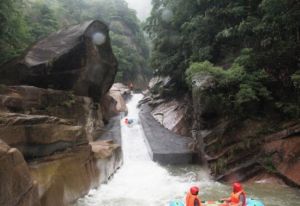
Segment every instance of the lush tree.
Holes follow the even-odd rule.
[[[0,3],[0,60],[0,64],[20,54],[27,45],[29,41],[29,37],[28,28],[20,9],[24,7],[23,0],[2,0]]]
[[[219,1],[215,0],[153,0],[153,9],[145,27],[153,41],[153,48],[151,56],[151,65],[159,74],[170,75],[177,83],[177,88],[181,87],[185,82],[187,68],[199,66],[198,62],[210,61],[213,65],[217,65],[226,70],[231,70],[238,65],[244,68],[245,75],[254,80],[237,83],[239,89],[235,90],[236,102],[242,103],[251,100],[265,101],[264,95],[257,95],[260,91],[252,86],[254,81],[262,88],[264,92],[272,95],[273,106],[283,111],[291,111],[299,105],[299,88],[296,87],[298,79],[300,55],[300,2],[296,0],[238,0],[234,1],[230,0]],[[268,77],[256,80],[255,75],[265,73]],[[226,95],[225,91],[219,90],[220,94]],[[300,112],[289,112],[296,114]],[[288,104],[281,103],[286,101]],[[251,98],[246,94],[250,94]]]
[[[28,7],[26,17],[26,21],[28,25],[29,29],[29,31],[32,41],[34,41],[40,38],[45,36],[54,31],[57,30],[59,25],[58,20],[53,9],[52,9],[43,1],[34,1],[36,2],[31,2],[27,5]]]

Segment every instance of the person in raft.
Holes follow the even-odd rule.
[[[129,125],[133,123],[133,119],[131,119],[125,118],[124,123],[127,125]]]
[[[187,193],[186,198],[186,206],[201,206],[201,201],[198,196],[199,190],[199,188],[195,186],[191,187],[189,192]]]
[[[229,206],[246,206],[246,195],[241,184],[237,182],[235,184],[234,182],[232,186],[233,192],[231,194],[230,198],[222,199],[227,202]]]

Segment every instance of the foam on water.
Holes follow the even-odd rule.
[[[102,185],[98,190],[91,190],[87,196],[79,200],[75,205],[80,206],[167,206],[170,200],[179,199],[183,199],[187,190],[192,186],[196,185],[200,187],[200,196],[204,199],[218,199],[224,197],[229,196],[230,192],[230,187],[211,180],[207,172],[202,169],[198,166],[162,166],[152,161],[148,154],[146,145],[144,141],[144,136],[142,128],[138,120],[138,113],[139,109],[136,108],[137,103],[143,96],[139,94],[135,94],[127,105],[129,110],[128,117],[135,120],[131,127],[127,127],[122,119],[122,137],[124,157],[124,164],[121,169],[117,172],[109,183]],[[294,190],[287,189],[286,191],[281,190],[282,187],[274,188],[265,187],[261,184],[253,184],[246,187],[247,194],[260,199],[263,199],[266,205],[271,206],[281,205],[282,206],[296,206],[300,200]],[[278,193],[283,193],[279,197]],[[284,197],[290,195],[286,198]]]

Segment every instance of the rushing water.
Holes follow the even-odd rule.
[[[109,183],[102,185],[98,190],[91,190],[87,196],[79,200],[76,204],[78,206],[164,206],[168,205],[169,201],[173,199],[183,199],[187,190],[191,186],[196,185],[200,187],[200,197],[203,199],[218,199],[224,197],[229,196],[230,192],[230,187],[216,182],[210,179],[208,173],[197,166],[162,166],[150,160],[145,143],[143,131],[138,121],[138,110],[136,106],[138,102],[143,96],[139,94],[135,94],[131,100],[127,105],[129,110],[128,117],[134,119],[134,124],[130,127],[125,126],[122,121],[122,136],[124,156],[124,164],[121,169],[117,172]],[[300,192],[286,187],[261,183],[252,183],[244,186],[248,196],[260,199],[264,202],[266,206],[300,206]]]

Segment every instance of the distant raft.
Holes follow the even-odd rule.
[[[124,118],[124,124],[129,127],[130,127],[134,124],[138,123],[138,119],[132,118]]]
[[[228,206],[228,203],[225,202],[221,200],[216,201],[212,201],[208,200],[209,201],[202,201],[201,204],[203,206]],[[250,198],[247,198],[246,203],[247,201],[247,206],[264,206],[264,205],[261,201]],[[174,200],[170,202],[169,206],[185,206],[184,202],[181,200]]]

